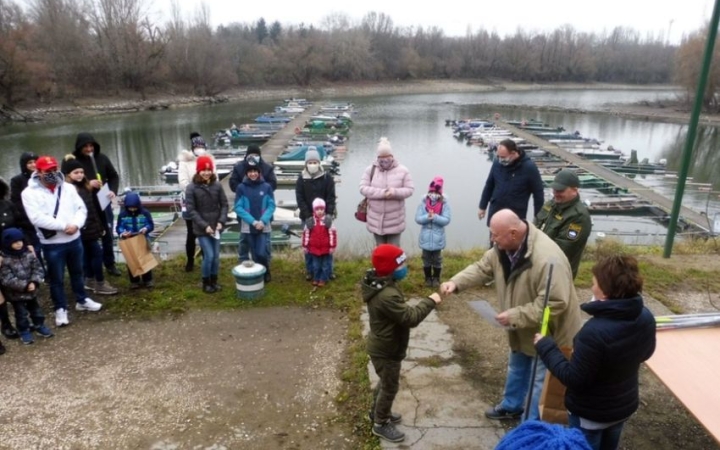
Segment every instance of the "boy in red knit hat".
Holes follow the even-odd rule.
[[[332,269],[332,255],[337,245],[337,234],[336,229],[331,223],[330,227],[326,226],[325,215],[326,202],[321,198],[315,198],[312,203],[313,211],[313,217],[315,225],[311,228],[305,227],[303,231],[302,240],[302,245],[306,254],[310,255],[309,260],[309,265],[312,276],[312,285],[322,287],[328,282]]]
[[[405,434],[395,428],[395,423],[401,422],[401,415],[391,412],[392,405],[399,388],[399,383],[401,364],[406,355],[409,339],[410,328],[416,327],[441,301],[439,294],[435,292],[429,297],[423,299],[415,306],[408,305],[400,288],[398,282],[407,276],[406,256],[402,249],[390,244],[381,244],[374,249],[372,256],[373,269],[368,271],[362,281],[362,296],[367,305],[370,329],[367,345],[367,350],[379,380],[374,391],[374,404],[369,416],[373,424],[372,431],[374,435],[391,442],[400,442],[405,439]]]

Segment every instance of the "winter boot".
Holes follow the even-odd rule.
[[[431,287],[433,286],[432,282],[431,271],[431,267],[423,267],[423,269],[425,277],[425,281],[424,286],[427,287]]]
[[[439,287],[440,285],[440,279],[442,268],[440,267],[433,267],[432,270],[433,274],[432,275],[432,286],[435,287]]]
[[[192,272],[194,268],[194,257],[190,256],[187,261],[186,265],[185,266],[185,271],[188,272]]]
[[[0,315],[1,331],[4,336],[9,339],[15,339],[19,338],[19,334],[10,321],[9,317],[8,306],[8,302],[6,301],[0,304]]]
[[[216,275],[211,275],[210,279],[210,283],[213,288],[215,291],[219,291],[221,290],[221,286],[218,283],[218,276]]]
[[[270,271],[271,270],[267,269],[264,275],[264,281],[265,283],[269,283],[271,280],[271,276]]]
[[[215,290],[212,285],[209,278],[204,277],[202,280],[203,286],[203,292],[206,293],[213,293],[216,291]]]

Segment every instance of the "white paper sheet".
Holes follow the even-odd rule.
[[[101,188],[96,194],[98,198],[101,210],[105,210],[105,209],[111,202],[109,196],[111,192],[108,184],[104,184]]]
[[[505,328],[496,321],[495,318],[498,313],[486,300],[474,300],[467,303],[484,319],[492,325],[496,327]]]

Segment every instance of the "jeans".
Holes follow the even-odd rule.
[[[422,257],[423,267],[429,267],[442,268],[443,257],[442,256],[442,250],[428,251],[430,250],[422,250]]]
[[[376,244],[376,246],[383,244],[389,244],[394,245],[400,247],[400,242],[401,234],[400,233],[396,234],[389,234],[383,235],[373,234]]]
[[[28,319],[28,314],[33,325],[37,327],[44,325],[44,319],[45,319],[37,299],[32,300],[20,301],[13,301],[12,303],[15,315],[15,321],[18,332],[22,333],[30,330],[30,322]]]
[[[524,410],[526,398],[528,393],[533,362],[535,358],[524,354],[520,352],[511,352],[509,356],[508,369],[503,399],[499,407],[507,411],[515,412]],[[531,420],[539,420],[539,410],[538,406],[546,372],[546,368],[541,360],[538,357],[537,368],[534,381],[531,404],[528,419]]]
[[[108,207],[104,210],[106,223],[108,227],[106,232],[102,238],[103,264],[108,268],[115,265],[115,257],[113,245],[113,231],[114,216],[112,208],[112,205],[108,205]]]
[[[248,237],[249,233],[241,233],[239,242],[238,251],[239,261],[245,261],[250,259],[249,255],[250,251],[250,246]]]
[[[47,264],[48,276],[50,284],[50,292],[53,305],[55,310],[62,309],[67,309],[68,305],[64,289],[64,273],[66,266],[70,277],[71,288],[76,298],[77,302],[83,304],[87,296],[84,288],[83,275],[83,247],[80,239],[76,239],[67,243],[53,244],[47,244],[43,245],[43,250]]]
[[[575,414],[569,413],[569,426],[580,430],[586,438],[590,446],[595,450],[615,450],[618,448],[621,435],[625,422],[623,421],[604,429],[596,430],[588,430],[581,427],[581,418]]]
[[[103,263],[103,250],[98,240],[83,240],[82,242],[84,255],[83,268],[85,278],[95,279],[98,282],[104,282]]]
[[[396,361],[383,358],[370,358],[379,380],[374,391],[373,405],[374,415],[374,422],[380,424],[388,422],[391,415],[392,405],[399,389],[399,383],[401,367],[401,361]]]
[[[322,256],[307,254],[310,255],[312,280],[326,282],[329,280],[332,268],[332,255],[328,254]]]
[[[242,233],[241,236],[246,236],[249,250],[252,255],[252,260],[257,263],[262,264],[269,271],[270,256],[268,251],[269,249],[268,241],[270,240],[270,233]],[[244,260],[250,259],[248,257]]]
[[[206,236],[199,236],[198,241],[203,253],[203,258],[201,268],[201,273],[203,278],[208,278],[212,276],[217,276],[219,272],[220,252],[220,240],[216,239],[212,236],[204,235]]]

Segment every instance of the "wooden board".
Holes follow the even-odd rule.
[[[718,375],[720,371],[720,328],[700,328],[696,329],[667,330],[657,332],[657,346],[654,355],[646,364],[719,443],[720,441],[720,415],[717,410],[720,403],[720,391],[717,387]]]

